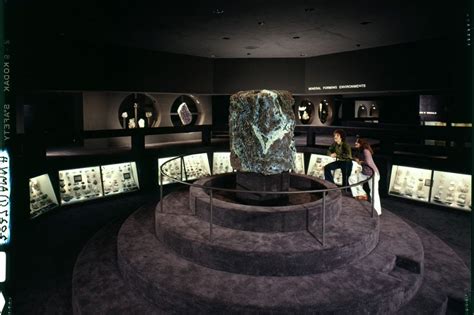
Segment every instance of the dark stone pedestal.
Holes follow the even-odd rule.
[[[270,175],[266,175],[250,172],[236,172],[236,189],[252,191],[288,191],[290,186],[290,177],[289,172],[284,172],[280,174]],[[247,204],[265,206],[282,206],[288,204],[288,195],[280,194],[269,194],[247,193],[236,193],[236,198],[242,203]]]

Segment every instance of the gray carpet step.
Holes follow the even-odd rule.
[[[73,314],[147,314],[151,315],[166,314],[172,314],[172,308],[162,304],[158,309],[156,305],[149,302],[142,296],[135,292],[123,281],[117,265],[116,244],[117,246],[117,234],[120,228],[120,224],[112,224],[99,231],[85,246],[79,256],[74,267],[72,285],[72,304]]]
[[[303,231],[307,229],[308,222],[310,222],[310,228],[315,230],[322,219],[321,214],[323,203],[322,199],[307,202],[303,205],[293,205],[273,207],[269,207],[246,205],[236,202],[232,202],[226,199],[213,198],[213,222],[218,225],[235,229],[259,232],[280,232]],[[208,192],[199,187],[194,186],[189,188],[189,208],[193,214],[205,221],[210,221],[210,198]],[[330,191],[325,198],[325,221],[328,226],[335,224],[339,215],[341,208],[340,200],[341,196],[340,191]],[[329,188],[336,187],[332,184],[314,177],[298,174],[291,174],[291,187],[297,187],[294,189],[304,190],[317,189],[311,185],[316,185],[320,189],[325,187]],[[212,184],[216,181],[226,180],[226,176],[222,176],[207,177],[197,181],[194,183],[205,186]],[[182,204],[185,199],[179,200],[174,199],[173,201]],[[297,195],[292,195],[291,198],[296,198]],[[313,219],[308,221],[308,215]],[[222,187],[227,184],[221,183]]]
[[[154,236],[153,212],[140,211],[129,217],[120,230],[117,243],[118,264],[125,281],[138,292],[142,293],[149,301],[158,305],[172,305],[177,312],[198,313],[242,313],[277,314],[300,313],[376,314],[393,313],[412,298],[421,284],[423,275],[421,267],[417,272],[397,267],[395,254],[386,251],[391,245],[374,249],[372,253],[352,264],[328,272],[311,275],[285,277],[244,275],[211,269],[182,258],[169,249]],[[402,222],[405,229],[398,232],[409,236],[414,243],[421,246],[421,242],[411,228]],[[402,253],[404,257],[413,257],[418,255],[414,252]],[[393,216],[392,220],[400,220]]]
[[[378,215],[372,218],[370,214],[370,206],[366,203],[361,203],[351,198],[343,198],[343,209],[336,224],[326,228],[324,247],[321,243],[322,239],[321,227],[314,231],[302,231],[283,233],[267,233],[236,230],[215,225],[212,228],[212,242],[210,238],[210,224],[192,215],[179,213],[187,213],[186,209],[178,209],[179,205],[185,208],[185,204],[177,204],[174,200],[185,199],[186,195],[181,192],[169,194],[164,200],[164,213],[156,212],[155,220],[156,224],[156,234],[160,240],[179,255],[209,268],[231,272],[253,275],[280,276],[292,276],[310,274],[332,270],[366,256],[374,249],[378,242],[379,231],[378,224]]]

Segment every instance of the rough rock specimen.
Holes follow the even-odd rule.
[[[243,172],[253,172],[267,175],[278,174],[293,168],[296,154],[294,138],[295,117],[292,108],[294,100],[288,91],[256,90],[239,92],[231,96],[230,100],[229,121],[231,164],[234,169]]]

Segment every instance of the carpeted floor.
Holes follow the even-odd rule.
[[[156,203],[159,199],[159,193],[141,193],[102,200],[87,204],[58,208],[32,221],[18,237],[12,273],[14,279],[13,314],[71,314],[71,284],[72,272],[77,256],[86,243],[96,232],[109,223],[114,222],[120,223],[140,206],[147,203]],[[382,207],[401,217],[410,224],[419,225],[427,229],[439,237],[454,249],[470,269],[471,243],[471,214],[467,213],[404,200],[392,197],[382,199]]]

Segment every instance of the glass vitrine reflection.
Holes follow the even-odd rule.
[[[92,167],[64,170],[59,171],[59,180],[61,204],[67,204],[94,199],[104,196],[103,194],[102,182],[100,172],[100,166]]]
[[[127,162],[125,163],[113,164],[101,166],[102,174],[103,185],[104,195],[109,195],[118,194],[122,193],[135,191],[139,189],[139,183],[137,174],[136,163],[134,162]]]
[[[199,154],[188,155],[184,157],[184,160],[186,180],[192,180],[207,176],[210,176],[210,168],[207,153],[201,153]]]
[[[33,218],[38,216],[58,206],[58,202],[55,194],[53,188],[50,178],[48,174],[44,174],[39,176],[29,179],[29,185],[30,207],[30,217]]]
[[[166,175],[163,176],[162,183],[163,185],[171,184],[177,181],[174,179],[183,180],[182,175],[182,159],[174,157],[165,157],[158,159],[158,184],[161,184],[161,168]],[[184,178],[184,173],[183,176]]]
[[[214,175],[232,172],[234,171],[231,165],[230,160],[230,152],[214,152],[213,155],[213,163],[212,172]]]
[[[440,204],[447,206],[471,211],[471,180],[472,176],[470,175],[438,171],[434,171],[433,178],[432,194],[431,195],[430,202]]]
[[[396,195],[401,197],[423,201],[428,201],[432,183],[431,178],[432,170],[410,167],[394,165],[392,167],[389,190],[389,194]]]

